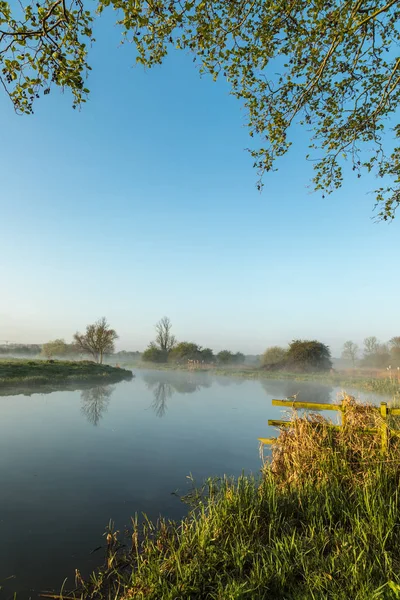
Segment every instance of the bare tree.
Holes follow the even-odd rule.
[[[93,356],[94,360],[102,365],[104,354],[113,352],[115,348],[114,343],[118,336],[115,330],[111,329],[105,317],[103,317],[93,324],[87,326],[85,334],[76,333],[74,336],[74,340],[77,345],[83,352],[88,353]]]
[[[157,334],[156,337],[156,342],[161,350],[168,352],[173,348],[176,342],[175,336],[171,333],[172,325],[170,320],[168,317],[164,316],[155,326]]]
[[[366,357],[370,355],[377,354],[379,349],[379,344],[378,340],[375,336],[371,336],[364,339],[364,357]]]
[[[344,343],[343,348],[342,354],[342,358],[346,360],[350,360],[352,363],[353,369],[355,365],[355,361],[356,361],[358,356],[359,348],[357,344],[350,340]]]

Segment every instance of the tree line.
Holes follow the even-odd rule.
[[[379,368],[400,367],[400,336],[394,336],[387,342],[381,343],[376,336],[370,336],[364,339],[362,350],[355,342],[349,340],[344,343],[342,354],[343,359],[350,362],[353,368],[357,366],[367,368]]]
[[[245,360],[245,355],[240,352],[233,353],[229,350],[223,350],[216,354],[212,349],[208,347],[204,348],[196,343],[187,341],[177,342],[175,335],[172,332],[172,323],[168,317],[164,317],[155,324],[156,338],[152,341],[142,355],[142,360],[146,362],[156,363],[163,364],[161,363],[187,364],[188,361],[196,361],[207,364],[234,365],[244,364]]]
[[[123,351],[115,352],[115,342],[119,335],[110,326],[105,317],[87,326],[84,333],[75,333],[71,343],[66,343],[64,339],[55,339],[41,345],[7,343],[0,346],[0,355],[9,355],[25,357],[42,356],[50,359],[54,357],[75,359],[89,356],[96,362],[102,364],[105,358],[117,362],[141,359],[145,362],[158,363],[186,364],[190,361],[225,366],[243,365],[247,360],[243,352],[235,352],[225,349],[215,354],[211,348],[202,346],[194,342],[178,341],[173,333],[171,320],[165,316],[155,324],[155,338],[143,353]],[[267,348],[261,357],[258,366],[267,370],[280,370],[325,371],[332,368],[331,352],[328,346],[317,340],[293,340],[287,347],[273,346]],[[364,339],[362,350],[355,342],[349,340],[344,343],[341,357],[354,367],[369,368],[400,368],[400,336],[394,336],[388,342],[382,343],[374,335]]]

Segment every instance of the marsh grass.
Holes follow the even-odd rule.
[[[386,455],[382,455],[379,435],[369,431],[380,426],[380,416],[371,406],[356,404],[353,398],[347,397],[346,423],[342,429],[335,429],[319,415],[293,415],[293,427],[282,430],[258,477],[242,476],[237,479],[208,480],[200,489],[195,489],[183,500],[191,504],[190,514],[178,524],[161,519],[155,525],[146,519],[140,526],[136,517],[133,521],[129,539],[122,537],[110,527],[106,533],[107,553],[106,564],[85,582],[78,573],[76,591],[67,595],[84,599],[129,599],[168,600],[184,599],[237,600],[246,598],[259,599],[303,600],[316,599],[357,600],[400,598],[400,458],[398,438],[393,438]]]
[[[89,361],[27,360],[22,360],[14,359],[12,360],[0,360],[0,388],[5,389],[9,387],[22,386],[28,384],[33,387],[48,384],[71,383],[78,381],[92,381],[105,380],[114,382],[132,378],[132,372],[125,369],[116,368],[108,365],[100,365]]]

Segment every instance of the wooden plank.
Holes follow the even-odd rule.
[[[280,427],[293,427],[293,421],[287,421],[272,419],[273,420],[268,420],[268,424],[269,426]],[[314,423],[310,421],[309,424],[313,426],[323,426],[325,427],[338,429],[342,426],[340,425],[336,425],[329,423]]]
[[[288,421],[279,420],[271,419],[273,420],[268,420],[268,424],[269,426],[280,427],[287,427],[292,426],[292,422]]]
[[[273,399],[271,403],[275,406],[284,406],[294,408],[299,408],[317,410],[328,410],[341,411],[343,406],[339,405],[325,404],[322,403],[300,402],[292,400],[281,400]]]

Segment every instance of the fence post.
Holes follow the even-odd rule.
[[[342,399],[341,407],[342,419],[342,427],[345,427],[346,425],[346,406],[344,404]]]
[[[381,402],[380,407],[380,413],[382,418],[381,431],[381,445],[382,453],[386,455],[388,448],[388,428],[387,421],[388,411],[388,407],[386,402]]]

